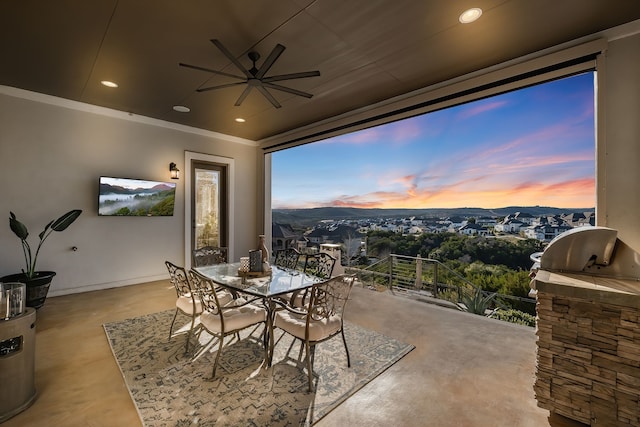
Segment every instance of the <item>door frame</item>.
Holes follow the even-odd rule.
[[[184,172],[184,210],[185,214],[184,219],[184,264],[188,270],[191,268],[192,238],[191,222],[192,188],[191,189],[193,178],[191,173],[192,167],[192,161],[198,161],[216,163],[225,166],[227,173],[226,177],[227,187],[227,216],[228,220],[227,225],[228,259],[235,259],[234,252],[234,202],[235,186],[234,159],[232,158],[218,156],[195,152],[185,151]]]

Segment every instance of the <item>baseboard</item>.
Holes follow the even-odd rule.
[[[162,280],[168,280],[167,274],[160,275],[140,277],[125,280],[88,285],[74,288],[54,289],[49,289],[48,297],[52,297],[94,291],[121,287]]]

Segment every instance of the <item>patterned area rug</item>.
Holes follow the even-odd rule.
[[[178,314],[173,338],[168,342],[168,331],[174,310],[162,312],[104,325],[108,340],[144,426],[310,426],[413,349],[414,347],[350,323],[345,323],[345,333],[351,357],[351,368],[347,368],[344,347],[340,336],[317,345],[314,364],[314,392],[308,392],[308,381],[303,357],[299,359],[300,343],[276,330],[276,344],[272,368],[263,366],[264,352],[261,342],[262,327],[246,330],[239,341],[230,337],[226,337],[215,380],[210,379],[212,364],[218,347],[217,342],[204,332],[193,340],[190,352],[195,349],[192,355],[183,354],[188,325],[185,317]]]

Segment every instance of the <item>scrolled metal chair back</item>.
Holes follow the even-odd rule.
[[[342,318],[343,313],[351,291],[355,278],[354,276],[341,275],[331,279],[326,282],[317,284],[312,287],[309,301],[307,322],[312,321],[319,321],[337,315]]]
[[[317,254],[307,255],[305,259],[304,272],[321,278],[329,278],[331,277],[336,260],[334,257],[326,253],[322,252]]]
[[[298,265],[299,259],[301,255],[295,248],[288,248],[286,249],[278,250],[275,255],[275,259],[274,264],[277,266],[292,269],[296,269]]]
[[[209,279],[194,270],[189,270],[189,276],[193,285],[194,291],[200,299],[203,311],[207,311],[213,314],[221,314],[221,307],[216,290],[215,284]]]
[[[178,266],[166,260],[165,263],[170,275],[170,280],[174,287],[176,291],[178,297],[183,296],[191,296],[193,290],[186,271],[183,267]]]
[[[228,262],[228,248],[224,247],[205,246],[198,249],[193,250],[193,266],[198,267],[219,264]]]

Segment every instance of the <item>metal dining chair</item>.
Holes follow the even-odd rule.
[[[199,267],[218,264],[224,263],[228,263],[228,248],[224,247],[205,246],[200,248],[193,250],[192,255],[192,262],[194,267]]]
[[[180,313],[191,318],[191,323],[185,345],[185,353],[189,352],[189,344],[195,327],[195,323],[202,311],[202,304],[196,290],[193,286],[185,269],[168,261],[164,261],[169,272],[170,280],[174,287],[177,295],[176,304],[176,309],[170,326],[169,335],[169,340],[171,340],[173,333],[173,328],[178,314]],[[232,298],[232,294],[226,290],[218,289],[217,294],[218,299],[224,304],[228,303]]]
[[[307,254],[305,257],[304,267],[303,269],[304,273],[310,274],[322,278],[330,278],[332,274],[336,261],[336,258],[324,252],[313,254]]]
[[[293,269],[297,269],[301,253],[294,248],[287,248],[276,251],[275,256],[274,265],[281,267]]]
[[[217,352],[212,370],[211,379],[215,378],[216,370],[224,345],[224,338],[229,335],[235,334],[244,329],[261,323],[265,324],[262,341],[265,349],[265,361],[268,357],[267,334],[267,312],[265,308],[253,304],[253,300],[246,300],[235,295],[231,301],[223,303],[215,290],[216,286],[213,281],[194,270],[190,270],[189,275],[195,289],[200,298],[202,309],[200,316],[200,325],[210,334],[219,340]]]
[[[278,328],[302,341],[302,348],[305,352],[305,363],[308,375],[308,389],[312,392],[313,365],[315,346],[340,334],[345,348],[348,368],[350,365],[350,356],[344,332],[344,311],[356,276],[347,276],[343,275],[315,285],[309,289],[308,302],[301,308],[277,302],[282,308],[275,312],[273,328]],[[269,364],[271,364],[274,349],[270,349]]]
[[[322,252],[315,254],[307,254],[305,257],[303,272],[320,278],[326,279],[331,278],[336,261],[336,258],[327,253]],[[308,301],[309,290],[291,295],[286,295],[289,299],[289,304],[296,307],[303,307]]]
[[[177,295],[176,308],[170,327],[169,334],[169,340],[171,340],[174,326],[178,313],[181,313],[191,318],[191,324],[187,335],[185,347],[185,354],[188,350],[189,344],[196,320],[202,310],[202,307],[199,298],[195,297],[190,281],[184,268],[176,265],[166,260],[165,264],[169,272],[170,280],[174,287]]]

